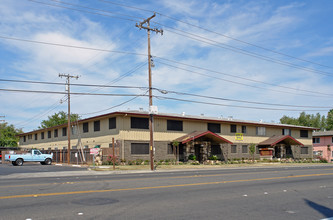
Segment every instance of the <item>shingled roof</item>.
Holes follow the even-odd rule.
[[[304,146],[303,144],[292,137],[288,135],[279,135],[277,136],[273,136],[267,139],[266,140],[259,143],[258,146],[273,146],[281,142],[283,142],[292,145],[299,145]]]
[[[227,142],[228,143],[233,144],[233,143],[226,139],[210,131],[203,132],[201,131],[195,131],[193,132],[188,134],[180,137],[174,140],[183,144],[184,144],[190,141],[192,141],[198,138],[205,136],[209,137],[209,138],[214,140],[219,143]]]

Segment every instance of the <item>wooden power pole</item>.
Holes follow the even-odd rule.
[[[65,77],[66,79],[66,84],[68,95],[68,124],[67,131],[68,141],[68,145],[67,160],[69,165],[70,163],[70,146],[71,148],[70,133],[71,129],[70,128],[71,123],[70,104],[70,78],[74,78],[78,79],[79,77],[80,76],[75,76],[67,74],[59,74],[59,77]]]
[[[150,165],[152,172],[154,169],[154,150],[153,131],[153,111],[152,92],[152,81],[151,64],[152,60],[150,44],[150,31],[154,31],[154,32],[163,34],[163,30],[160,30],[156,28],[150,28],[150,20],[156,16],[156,14],[154,14],[154,15],[146,19],[135,26],[141,29],[146,29],[148,34],[148,60],[149,88],[149,121],[150,141],[150,147],[149,145],[150,153]],[[143,26],[146,22],[147,26]]]

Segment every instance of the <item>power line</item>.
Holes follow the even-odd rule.
[[[27,90],[9,89],[1,89],[0,87],[0,91],[11,92],[28,93],[39,93],[56,94],[60,94],[64,95],[68,93],[66,92],[58,92],[54,91],[38,90]],[[100,96],[118,96],[122,97],[131,96],[139,96],[141,95],[135,94],[114,94],[108,93],[110,94],[104,93],[87,93],[71,92],[72,95],[83,95]]]
[[[140,8],[138,7],[131,6],[124,4],[122,4],[107,0],[99,0],[99,1],[128,8],[139,10],[152,13],[155,13],[159,15],[178,22],[206,31],[232,40],[251,46],[264,50],[280,55],[295,59],[300,61],[305,62],[316,65],[329,68],[332,69],[333,67],[325,65],[315,62],[304,59],[287,54],[264,47],[257,44],[252,43],[229,36],[209,29],[204,27],[187,22],[159,12]],[[151,23],[155,23],[157,22],[153,22]]]
[[[41,41],[30,40],[19,38],[10,37],[6,36],[0,36],[0,38],[10,40],[26,42],[40,44],[56,46],[72,48],[76,49],[80,49],[89,50],[106,52],[111,53],[115,53],[132,55],[143,56],[147,56],[146,54],[142,54],[133,52],[123,51],[119,51],[103,49],[88,47],[79,46],[69,45],[54,43],[47,42]]]
[[[277,103],[276,103],[256,102],[243,100],[232,99],[224,98],[209,96],[201,95],[190,93],[181,92],[169,90],[167,90],[156,88],[152,88],[155,90],[159,91],[164,94],[165,93],[171,93],[179,95],[183,95],[197,97],[210,99],[226,101],[238,102],[252,104],[263,105],[282,106],[289,107],[308,108],[319,108],[332,109],[333,107],[333,106],[308,106],[296,105],[292,105]]]
[[[34,0],[27,0],[34,3],[41,4],[53,7],[63,8],[76,11],[87,13],[91,14],[104,16],[106,17],[110,17],[123,20],[134,22],[137,22],[138,20],[129,19],[129,18],[120,17],[104,14],[99,13],[95,12],[87,11],[74,8],[72,8],[64,6],[51,4]],[[99,11],[103,11],[101,10],[99,10],[95,9],[95,10]],[[109,12],[107,13],[111,13],[113,12]],[[132,16],[128,16],[126,17],[130,17]],[[74,5],[73,3],[72,5]],[[80,7],[82,7],[81,5]]]
[[[181,30],[156,22],[154,22],[155,24],[162,25],[171,29],[177,30],[187,34],[195,36],[209,41],[214,42],[214,44],[209,42],[200,40],[196,38],[191,37],[187,35],[178,33],[176,32],[168,31],[182,36],[183,36],[215,46],[230,50],[239,53],[254,57],[260,59],[271,62],[299,69],[310,72],[332,77],[332,73],[318,70],[291,63],[289,62],[277,59],[263,55],[248,51],[248,50],[243,49],[225,44],[191,33]],[[63,4],[65,4],[78,7],[87,8],[92,10],[105,12],[109,13],[120,14],[120,13],[111,12],[109,11],[92,8],[68,3],[65,3],[61,2]],[[56,7],[62,7],[67,9],[76,10],[78,9],[76,9],[55,5],[45,3],[36,1],[34,0],[27,0],[30,1]],[[125,16],[134,17],[129,15],[122,14],[120,15]],[[90,12],[85,11],[81,10],[78,10],[78,11],[90,13]],[[95,13],[94,14],[106,16],[103,14]],[[55,0],[51,0],[59,3],[59,1]],[[308,62],[306,60],[298,59],[306,62]],[[283,55],[283,52],[278,54]],[[316,63],[308,61],[311,63],[316,64]],[[272,51],[274,50],[266,49],[268,50]],[[135,20],[129,20],[132,21],[137,21]],[[163,14],[159,13],[157,13],[161,15]],[[117,17],[117,18],[122,19],[122,18]],[[102,1],[105,2],[109,2],[107,1]],[[112,16],[110,17],[114,17],[116,16]],[[128,20],[130,19],[126,19],[124,20]],[[291,57],[293,56],[289,56],[287,57]]]
[[[253,57],[263,60],[286,66],[287,66],[305,71],[319,74],[332,77],[332,73],[318,70],[291,63],[289,62],[273,58],[243,49],[218,42],[214,40],[209,39],[202,36],[191,33],[181,30],[173,28],[171,28],[187,34],[178,33],[170,30],[171,29],[166,28],[169,32],[182,36],[198,41],[214,46],[226,49],[239,53]],[[205,40],[202,40],[197,38],[201,38]],[[192,35],[196,37],[188,36]],[[210,41],[214,43],[206,42]],[[156,24],[163,25],[159,23],[158,23]]]
[[[68,48],[82,49],[107,52],[114,53],[119,53],[135,55],[143,56],[147,56],[148,55],[130,52],[116,51],[101,49],[86,47],[77,46],[60,44],[51,43],[39,41],[35,41],[17,38],[8,37],[2,36],[0,36],[0,38],[4,38],[4,39],[20,41],[33,43],[44,44],[55,46],[70,47]],[[171,62],[198,69],[211,72],[229,76],[234,77],[236,77],[233,75],[224,73],[217,71],[211,70],[209,69],[196,66],[187,64],[173,60],[157,56],[151,56],[153,57],[170,62]],[[237,76],[237,78],[245,80],[263,84],[276,86],[284,88],[291,89],[298,91],[301,91],[300,89],[290,88],[291,87],[282,86],[270,83],[260,81],[246,78],[245,77]],[[326,95],[330,95],[331,96],[333,94],[328,94],[311,91],[307,91],[308,92]],[[302,90],[302,91],[306,91],[306,90]],[[167,65],[171,66],[170,64]],[[250,86],[253,87],[255,86]],[[283,91],[278,91],[281,92]]]
[[[168,97],[158,96],[152,96],[154,97],[161,100],[165,99],[166,100],[171,100],[184,102],[188,102],[193,103],[210,105],[219,106],[230,107],[241,108],[261,110],[265,110],[282,111],[325,111],[325,112],[329,110],[330,109],[325,110],[321,109],[309,109],[311,110],[305,109],[291,109],[273,108],[258,107],[246,106],[241,106],[225,104],[214,103],[210,102],[206,102],[191,100]]]
[[[89,84],[85,84],[71,83],[71,86],[75,86],[90,87],[97,87],[114,88],[118,88],[135,89],[146,89],[147,87],[128,86],[115,86],[107,85]],[[66,83],[49,82],[24,80],[18,80],[4,79],[0,79],[0,81],[8,82],[25,83],[40,84],[57,85],[66,85]]]
[[[179,101],[191,102],[196,103],[204,104],[225,106],[234,107],[245,108],[269,110],[275,110],[296,111],[325,111],[323,110],[307,110],[291,109],[269,108],[260,107],[242,106],[238,106],[226,104],[221,104],[205,102],[190,100],[181,99],[168,97],[158,96],[153,96],[153,97],[161,99],[169,99]],[[137,97],[146,97],[149,95],[143,94],[121,94],[91,93],[72,93],[70,94],[79,95],[83,95],[104,96],[111,96],[128,97],[132,96]],[[44,91],[34,90],[22,90],[4,89],[0,89],[0,91],[16,92],[31,93],[40,93],[61,94],[67,94],[67,92]],[[204,96],[201,97],[204,98],[218,99],[226,101],[231,101],[231,99],[229,100],[224,100],[223,98]],[[300,106],[284,105],[282,106],[297,107],[307,107],[312,108],[311,106]],[[313,108],[324,108],[330,109],[332,107],[323,107],[313,106]],[[201,96],[193,94],[187,93],[183,93],[184,96],[185,94],[199,97]],[[249,103],[248,101],[236,100],[232,100],[235,101]],[[268,103],[260,103],[263,105],[268,105]],[[269,103],[269,105],[279,105],[277,104]],[[250,103],[253,104],[260,104],[259,102],[257,103]],[[179,92],[170,91],[170,92],[179,93]]]
[[[140,95],[134,97],[128,100],[117,105],[115,105],[106,109],[104,109],[99,111],[88,113],[80,114],[78,114],[82,116],[84,115],[88,115],[95,114],[110,110],[117,107],[121,106],[134,100],[141,96],[148,96],[146,95],[148,91],[148,89],[146,92]]]
[[[197,74],[203,76],[235,84],[254,88],[268,90],[287,94],[291,94],[305,96],[322,97],[333,96],[333,94],[329,94],[312,91],[299,89],[295,89],[295,88],[278,85],[255,80],[249,79],[243,77],[237,76],[237,78],[263,84],[266,85],[274,86],[283,88],[297,91],[301,91],[310,93],[312,94],[302,94],[285,91],[283,91],[267,88],[262,87],[239,82],[237,81],[230,80],[223,78],[221,78],[202,73],[176,66],[155,60],[155,62],[156,62],[178,69]],[[212,70],[195,66],[178,62],[176,61],[172,61],[179,64],[189,67],[195,68],[206,71],[215,73],[232,77],[236,77],[235,76],[217,71]],[[313,95],[313,93],[317,94],[321,94],[320,96],[318,95]]]

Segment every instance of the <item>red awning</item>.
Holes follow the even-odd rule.
[[[277,144],[282,142],[286,143],[290,145],[299,145],[304,146],[303,144],[292,137],[288,135],[280,135],[278,136],[273,136],[264,141],[259,143],[258,146],[273,146]]]
[[[233,144],[233,143],[226,139],[210,131],[203,132],[197,131],[190,133],[186,135],[180,137],[175,140],[176,141],[181,143],[184,144],[190,141],[192,141],[198,138],[205,136],[209,138],[210,139],[214,140],[215,142],[222,143],[226,143]]]

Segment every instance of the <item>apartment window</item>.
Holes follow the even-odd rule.
[[[26,136],[23,136],[23,142],[26,142]]]
[[[291,136],[291,129],[282,129],[282,135],[287,135]]]
[[[131,143],[131,154],[149,154],[149,143]]]
[[[232,133],[236,133],[237,131],[237,125],[231,124],[230,127],[230,132]]]
[[[320,143],[320,138],[313,138],[313,143]]]
[[[220,124],[216,123],[208,123],[208,130],[214,133],[221,133],[221,128]]]
[[[247,127],[243,125],[242,128],[242,132],[243,134],[247,133]]]
[[[34,134],[35,140],[38,140],[38,135],[36,134]]]
[[[142,129],[149,129],[149,119],[147,118],[141,118],[135,117],[131,117],[131,128]]]
[[[174,148],[177,148],[175,147],[171,144],[168,144],[167,147],[167,154],[171,154],[175,153],[173,152]]]
[[[237,145],[231,145],[231,153],[237,153]]]
[[[51,131],[48,131],[48,138],[51,138]]]
[[[313,151],[313,155],[316,156],[322,156],[322,151]]]
[[[76,131],[77,127],[76,126],[72,126],[71,129],[71,134],[74,135],[76,134]]]
[[[242,145],[242,153],[248,153],[248,145]]]
[[[308,147],[301,147],[301,154],[308,154]]]
[[[95,131],[100,131],[100,121],[98,120],[99,121],[94,121],[94,131],[97,132]]]
[[[89,129],[88,124],[89,126],[88,122],[84,123],[83,124],[83,133],[85,133],[89,132]]]
[[[256,135],[261,136],[265,136],[266,135],[266,131],[265,127],[256,127]]]
[[[46,138],[44,136],[44,132],[41,132],[41,139],[42,139]]]
[[[308,137],[308,130],[300,130],[300,137]]]
[[[55,129],[54,132],[54,136],[55,138],[58,137],[58,129]]]
[[[65,128],[62,128],[62,136],[67,136],[67,127],[63,127]]]
[[[221,153],[221,149],[220,145],[212,145],[211,148],[211,155],[221,155],[222,151]]]
[[[32,138],[32,134],[28,135],[28,140],[31,140]]]
[[[167,130],[174,131],[183,131],[183,121],[175,120],[167,120]]]
[[[112,117],[114,118],[109,118],[109,129],[115,129],[116,127],[116,117]]]

